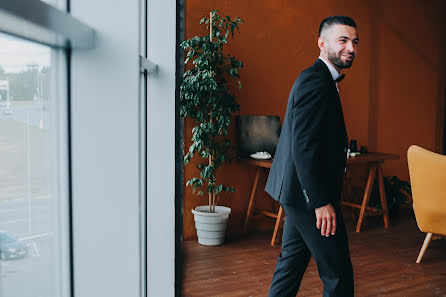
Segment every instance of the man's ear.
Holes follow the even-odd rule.
[[[318,45],[321,51],[325,51],[325,38],[321,36],[321,37],[318,38]]]

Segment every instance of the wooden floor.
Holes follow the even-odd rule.
[[[355,277],[355,296],[433,297],[438,296],[446,297],[446,239],[432,241],[421,263],[416,265],[415,261],[425,235],[419,231],[411,210],[403,209],[387,230],[382,227],[382,220],[377,217],[367,217],[362,233],[354,233],[354,221],[347,222],[351,253]],[[273,247],[269,245],[271,233],[266,234],[251,234],[237,238],[228,239],[224,245],[215,247],[202,246],[194,241],[182,242],[183,262],[182,297],[230,297],[267,296],[267,294],[277,258],[280,252],[280,245]],[[315,264],[312,259],[303,280],[300,291],[297,296],[322,296],[323,287],[317,273]]]

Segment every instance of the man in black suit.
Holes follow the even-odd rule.
[[[347,235],[340,207],[340,199],[345,169],[348,140],[337,85],[344,75],[340,75],[343,68],[349,68],[353,62],[359,41],[355,22],[351,18],[343,16],[332,16],[323,20],[319,29],[318,45],[320,49],[320,56],[312,66],[302,72],[295,82],[291,90],[281,133],[275,156],[265,189],[273,198],[279,201],[285,212],[281,254],[279,255],[268,297],[294,297],[298,292],[302,278],[311,256],[315,259],[320,277],[324,285],[323,297],[354,297],[353,272],[349,251]]]

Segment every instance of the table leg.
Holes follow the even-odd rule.
[[[378,174],[378,178],[380,195],[381,203],[381,207],[384,213],[383,214],[384,224],[385,228],[388,228],[389,224],[388,208],[387,203],[383,176],[381,164],[377,165]]]
[[[373,184],[376,173],[377,168],[377,164],[373,162],[370,166],[368,179],[364,195],[359,217],[356,229],[356,232],[360,232],[361,227],[364,217],[365,212],[369,202]]]
[[[276,239],[279,227],[281,222],[283,209],[282,210],[282,206],[280,206],[279,210],[277,215],[276,222],[272,238],[271,242],[271,246],[274,246],[275,244]]]
[[[244,228],[244,232],[247,232],[249,221],[252,215],[253,208],[254,202],[254,198],[258,182],[260,174],[261,169],[259,166],[256,170],[256,173],[254,182],[250,198],[246,215],[245,219]]]

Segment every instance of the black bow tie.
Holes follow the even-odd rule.
[[[342,81],[343,78],[344,80],[345,74],[341,74],[336,80],[333,80],[337,83],[338,83]]]

